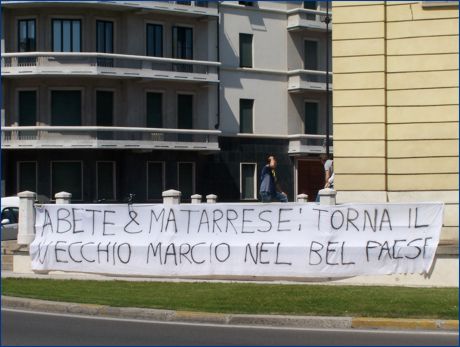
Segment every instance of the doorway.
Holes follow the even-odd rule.
[[[324,188],[324,169],[320,159],[318,158],[297,158],[296,161],[296,169],[297,175],[296,179],[297,185],[297,194],[308,194],[308,201],[315,201],[317,194],[320,189]]]

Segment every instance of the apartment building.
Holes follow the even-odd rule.
[[[328,91],[333,88],[326,72],[329,30],[324,22],[326,3],[313,1],[299,2],[109,1],[2,1],[2,56],[2,195],[13,195],[22,190],[36,191],[41,201],[52,200],[58,191],[71,191],[74,202],[125,201],[129,194],[135,194],[136,202],[159,202],[165,189],[180,189],[186,202],[192,194],[217,194],[221,201],[257,200],[258,175],[269,153],[279,158],[279,174],[282,186],[292,201],[298,193],[308,193],[312,199],[321,185],[322,171],[318,155],[326,151],[325,142]]]
[[[459,16],[458,1],[397,1],[391,2],[375,1],[333,2],[334,26],[333,36],[334,110],[334,148],[335,184],[338,202],[357,201],[368,202],[444,201],[445,205],[444,222],[438,254],[453,261],[445,267],[445,275],[457,278],[458,266],[458,186],[459,178],[458,143],[459,82],[458,67],[459,41],[458,32]]]

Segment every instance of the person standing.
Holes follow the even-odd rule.
[[[321,154],[320,158],[322,163],[324,167],[324,188],[333,188],[334,177],[333,164],[333,160],[325,154]],[[316,202],[319,202],[319,193],[316,198]]]
[[[271,155],[267,159],[267,164],[263,168],[261,174],[261,182],[259,191],[262,202],[270,202],[273,200],[277,200],[281,202],[288,202],[287,196],[280,188],[277,178],[276,172],[277,162],[275,157]]]

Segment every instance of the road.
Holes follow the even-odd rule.
[[[458,345],[458,334],[446,332],[402,332],[390,331],[335,329],[331,330],[278,328],[239,326],[227,326],[208,324],[153,322],[145,321],[58,314],[54,314],[6,309],[2,309],[2,345]]]

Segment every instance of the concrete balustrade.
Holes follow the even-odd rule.
[[[318,194],[320,198],[319,201],[320,201],[320,205],[336,205],[336,196],[337,192],[334,189],[326,188],[319,191]]]
[[[194,204],[198,204],[202,203],[202,195],[196,194],[195,194],[191,196],[191,203]]]
[[[56,204],[70,204],[71,202],[72,194],[67,192],[60,192],[55,194],[55,200]]]
[[[306,194],[301,194],[297,195],[297,202],[300,203],[307,203],[308,201],[308,195]]]
[[[181,192],[176,190],[171,190],[173,189],[162,192],[163,202],[165,205],[175,205],[180,204],[181,196]]]
[[[208,205],[210,203],[217,203],[217,195],[211,194],[210,194],[206,196],[207,201]]]

